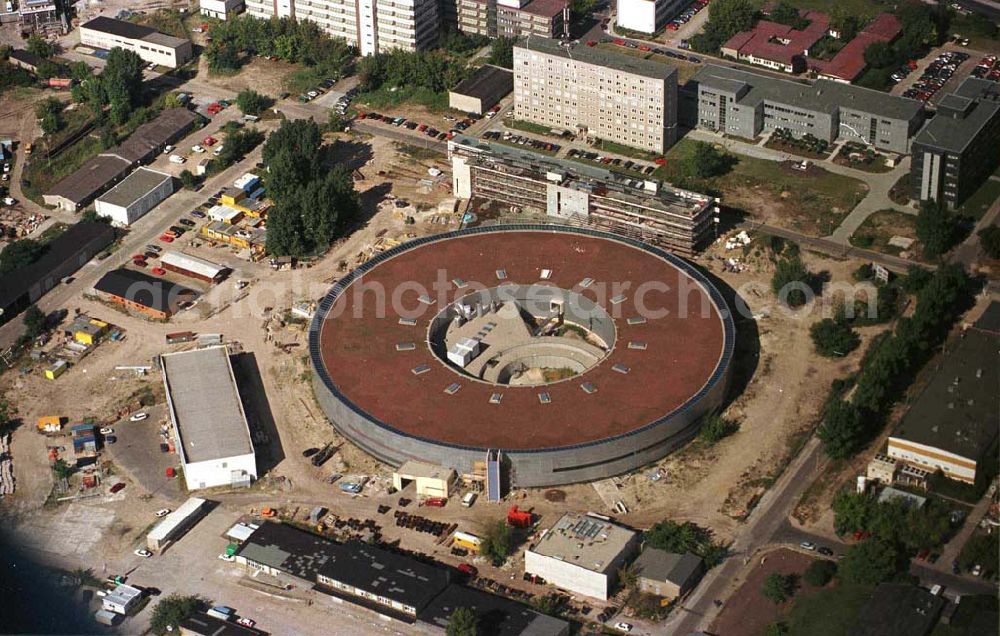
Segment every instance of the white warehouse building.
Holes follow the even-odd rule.
[[[140,167],[120,183],[96,200],[95,208],[98,215],[109,218],[113,225],[126,228],[144,215],[174,192],[173,179],[170,175],[143,167]]]
[[[606,601],[613,594],[617,579],[618,570],[638,551],[639,533],[612,523],[605,517],[592,514],[567,513],[554,526],[546,531],[536,544],[525,550],[525,573],[540,576],[548,582],[571,593]]]
[[[193,56],[192,44],[190,40],[167,35],[151,28],[130,22],[100,16],[80,25],[80,41],[82,45],[107,50],[121,48],[135,52],[143,61],[171,68],[178,68]]]
[[[211,487],[248,485],[257,475],[256,459],[247,420],[226,346],[216,346],[192,351],[165,354],[160,357],[176,448],[181,460],[187,489],[192,491]]]
[[[244,0],[200,0],[199,2],[201,15],[225,21],[231,16],[237,15],[243,12],[245,8]]]

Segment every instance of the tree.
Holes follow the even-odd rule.
[[[771,9],[769,19],[774,22],[790,26],[795,29],[800,30],[804,29],[809,25],[810,21],[802,17],[798,9],[784,0],[779,0],[779,2]]]
[[[997,555],[1000,550],[998,546],[998,533],[987,534],[975,534],[967,541],[958,558],[959,564],[963,569],[970,569],[979,564],[988,576],[995,573],[997,566]]]
[[[28,39],[26,43],[26,50],[30,53],[41,58],[49,58],[53,56],[55,52],[55,44],[49,42],[36,34],[32,34]]]
[[[475,636],[478,634],[477,619],[475,612],[471,609],[467,607],[458,607],[453,611],[449,617],[446,629],[446,636]]]
[[[896,53],[893,49],[890,43],[883,41],[876,41],[865,48],[864,53],[865,62],[869,65],[875,68],[883,68],[895,66],[897,60]]]
[[[29,338],[33,339],[43,333],[45,329],[47,321],[46,315],[36,305],[32,305],[27,308],[22,318],[25,329],[25,335]]]
[[[775,272],[772,278],[772,289],[779,299],[790,307],[797,307],[806,303],[807,299],[806,292],[810,275],[798,255],[793,257],[783,258],[777,262]]]
[[[570,0],[569,5],[570,11],[573,16],[578,18],[588,16],[593,12],[596,1],[594,0]]]
[[[739,423],[723,418],[719,413],[714,413],[705,417],[699,432],[699,438],[708,443],[713,444],[727,437],[736,433],[739,429]]]
[[[16,411],[13,405],[0,393],[0,435],[12,432],[16,427],[19,422],[16,416]]]
[[[183,187],[190,190],[194,190],[198,184],[198,178],[189,170],[185,168],[179,175]]]
[[[724,42],[737,33],[750,30],[755,22],[757,12],[755,4],[750,0],[715,0],[709,6],[709,19],[702,33],[692,37],[690,41],[693,49],[708,53],[715,53]]]
[[[200,609],[202,604],[201,600],[195,596],[182,596],[173,594],[160,601],[154,609],[150,622],[150,629],[154,632],[161,635],[165,634],[169,631],[176,631],[180,622]]]
[[[230,74],[238,70],[241,65],[241,60],[239,55],[239,51],[232,43],[223,43],[220,45],[214,45],[209,47],[206,52],[210,72],[216,74]]]
[[[335,111],[331,110],[329,116],[326,128],[329,132],[343,132],[347,127],[350,120]]]
[[[1000,259],[1000,226],[992,225],[981,230],[977,233],[983,250],[988,257],[992,259]]]
[[[844,557],[840,562],[838,570],[841,577],[845,582],[857,584],[872,585],[891,580],[900,572],[905,571],[907,560],[898,548],[890,542],[879,538],[871,538],[850,546]]]
[[[774,571],[765,578],[762,588],[762,595],[777,605],[785,601],[794,594],[797,583],[797,577],[792,574],[785,575]]]
[[[710,143],[697,141],[694,145],[692,152],[680,160],[678,168],[683,178],[706,179],[721,176],[729,172],[736,162],[736,158]]]
[[[513,47],[515,39],[506,37],[498,37],[492,43],[489,61],[494,65],[509,69],[513,69]]]
[[[7,244],[0,253],[0,274],[5,274],[35,262],[45,252],[45,246],[34,239],[18,239]]]
[[[816,352],[825,357],[838,357],[846,355],[858,347],[860,343],[860,336],[845,322],[830,318],[826,318],[814,324],[810,329],[810,333]]]
[[[932,278],[932,273],[920,266],[912,265],[908,269],[906,274],[901,282],[901,286],[904,292],[908,294],[916,294],[920,292]]]
[[[57,459],[53,464],[52,468],[58,479],[64,481],[70,477],[74,473],[74,468],[69,465],[64,459]]]
[[[713,541],[711,532],[691,522],[680,524],[667,519],[656,524],[644,533],[644,540],[646,545],[669,552],[681,553],[690,552],[702,558],[708,567],[713,567],[719,563],[725,555],[725,548]]]
[[[817,587],[821,587],[826,585],[833,578],[837,571],[837,567],[836,563],[826,560],[816,560],[809,565],[803,574],[803,580],[810,585]]]
[[[924,255],[929,258],[936,258],[947,252],[955,243],[958,237],[957,221],[944,204],[939,202],[925,201],[921,205],[916,222],[916,236],[923,246]]]
[[[824,448],[827,455],[835,459],[850,457],[863,447],[864,443],[867,439],[868,432],[865,428],[861,411],[851,403],[840,399],[836,399],[828,403],[823,413],[823,420],[818,431],[818,436],[824,443]]]
[[[488,526],[486,531],[483,536],[480,548],[480,554],[490,560],[494,566],[500,567],[507,559],[511,550],[511,542],[510,529],[504,520],[496,520]]]
[[[36,117],[41,121],[41,128],[45,134],[53,134],[61,129],[64,125],[61,114],[65,105],[59,100],[53,97],[49,97],[36,105],[35,113]]]
[[[270,99],[251,89],[247,89],[242,91],[237,95],[236,102],[242,113],[249,115],[258,115],[269,106]]]

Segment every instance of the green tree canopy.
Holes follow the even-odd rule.
[[[173,594],[158,602],[154,609],[150,622],[150,628],[153,632],[162,636],[170,631],[176,632],[181,621],[198,611],[203,604],[197,596],[182,596]]]
[[[860,449],[868,438],[868,434],[861,411],[851,403],[840,399],[836,399],[828,403],[823,413],[823,420],[817,432],[818,436],[824,443],[824,448],[827,455],[834,458],[841,458],[850,457]]]
[[[26,43],[26,51],[41,58],[47,58],[51,57],[55,54],[56,50],[55,44],[48,41],[36,34],[32,34],[28,39]]]
[[[690,40],[692,48],[707,53],[715,53],[724,42],[737,33],[750,30],[756,21],[757,13],[756,4],[751,0],[714,0],[709,6],[709,18],[702,32],[694,36]]]
[[[776,264],[775,272],[772,278],[772,289],[779,299],[790,307],[797,307],[806,303],[808,297],[806,291],[810,277],[809,273],[799,255],[780,259]]]
[[[891,542],[877,538],[871,538],[850,546],[838,567],[838,571],[842,579],[848,583],[872,585],[892,580],[897,574],[905,571],[909,559]]]
[[[252,89],[247,89],[238,93],[236,100],[237,105],[243,114],[252,115],[258,115],[270,105],[270,100],[263,95]]]
[[[45,330],[47,319],[45,313],[40,310],[37,306],[33,304],[26,309],[22,319],[25,329],[25,335],[29,338],[33,339],[42,334]]]
[[[477,619],[475,612],[470,608],[466,607],[457,607],[449,617],[446,629],[446,636],[477,636],[478,632]]]
[[[494,65],[509,69],[513,69],[513,46],[515,41],[513,38],[501,37],[494,39],[491,47],[490,62]]]
[[[656,524],[644,533],[644,541],[646,545],[669,552],[680,553],[690,552],[702,558],[708,567],[713,567],[719,563],[725,555],[725,548],[714,542],[711,531],[703,528],[691,522],[685,522],[681,524],[669,520],[665,520]]]
[[[812,561],[803,574],[803,580],[810,585],[817,587],[825,586],[835,575],[837,571],[837,567],[836,563],[823,559]]]
[[[949,250],[960,239],[958,220],[947,208],[944,204],[928,201],[922,203],[916,222],[916,236],[923,246],[924,255],[929,258],[938,258]]]
[[[13,241],[7,244],[0,253],[0,274],[4,274],[33,263],[45,253],[45,246],[34,239],[30,239],[25,238]]]
[[[483,536],[480,548],[480,554],[491,561],[494,566],[500,566],[506,561],[510,554],[512,546],[510,529],[507,525],[505,521],[501,519],[493,522],[488,525],[486,531]]]
[[[985,254],[992,259],[1000,259],[1000,226],[992,225],[979,231],[977,234],[980,240],[980,244]]]
[[[793,595],[797,586],[797,577],[793,574],[784,574],[777,572],[772,572],[764,580],[761,592],[764,597],[776,604],[779,604],[787,600]]]
[[[860,336],[845,322],[836,320],[832,318],[826,318],[812,325],[810,329],[810,333],[816,352],[825,357],[840,357],[846,355],[858,347],[860,343]]]

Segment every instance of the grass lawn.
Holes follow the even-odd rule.
[[[754,158],[736,154],[738,162],[728,174],[699,183],[684,184],[694,189],[718,191],[724,206],[742,209],[760,220],[815,236],[827,236],[837,227],[846,215],[867,194],[867,186],[860,180],[832,173],[815,166],[804,172],[790,169],[790,164]],[[683,178],[678,170],[681,160],[693,153],[695,142],[683,138],[666,154],[666,163],[653,174],[669,182],[676,182]]]
[[[503,123],[505,127],[516,129],[526,132],[546,136],[552,136],[552,128],[547,126],[534,123],[522,120],[512,119],[505,119]]]
[[[385,88],[374,91],[362,92],[356,96],[355,103],[365,105],[375,109],[397,106],[406,102],[421,104],[433,112],[447,111],[449,107],[448,93],[444,92],[438,93],[422,87],[404,87],[394,91]]]
[[[850,243],[854,246],[873,250],[898,256],[902,249],[891,246],[887,243],[891,237],[897,235],[915,239],[916,216],[889,209],[874,212],[858,229],[850,238]],[[916,251],[911,248],[911,252]]]
[[[660,157],[660,154],[653,152],[639,149],[618,143],[598,138],[592,146],[597,151],[604,151],[632,158],[651,162]]]
[[[42,205],[42,194],[47,191],[60,180],[77,170],[84,162],[101,152],[102,148],[100,139],[92,134],[85,137],[52,160],[36,160],[26,164],[23,176],[27,183],[23,188],[25,196]]]
[[[964,37],[969,38],[970,42],[968,48],[977,51],[987,53],[1000,54],[1000,34],[992,37],[981,34],[980,29],[976,25],[976,19],[972,16],[966,16],[955,14],[952,20],[949,31],[950,34],[960,34]]]
[[[977,220],[981,218],[997,198],[1000,198],[1000,181],[992,179],[987,179],[979,189],[968,198],[959,210],[960,213],[972,217]]]
[[[872,586],[841,584],[821,590],[814,594],[798,598],[788,614],[787,620],[790,636],[846,636],[850,631],[861,609],[868,600],[873,590]]]

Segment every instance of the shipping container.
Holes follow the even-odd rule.
[[[196,337],[196,333],[189,331],[178,332],[166,334],[166,344],[178,344],[193,341]]]

